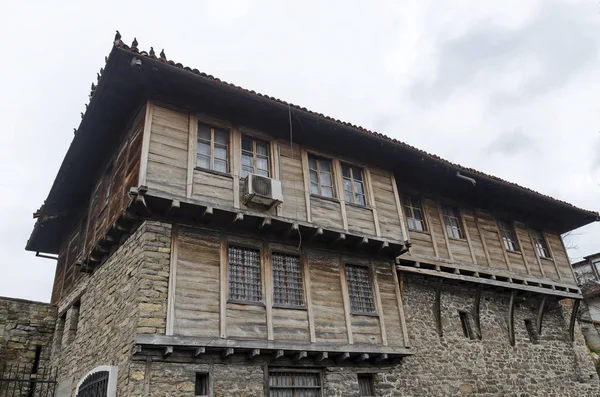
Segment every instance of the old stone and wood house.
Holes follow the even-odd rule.
[[[600,384],[572,313],[581,298],[560,234],[597,220],[598,214],[445,160],[385,136],[228,83],[172,61],[163,53],[139,51],[136,39],[130,47],[118,36],[91,92],[89,104],[27,243],[27,250],[58,256],[52,301],[59,308],[51,361],[59,368],[60,395],[91,396],[90,385],[119,396],[301,396],[600,395]]]

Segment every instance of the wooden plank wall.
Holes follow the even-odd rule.
[[[370,262],[368,258],[348,256],[341,257],[336,251],[303,249],[300,255],[307,269],[304,274],[306,307],[299,309],[282,308],[271,304],[268,299],[270,265],[263,266],[263,302],[259,304],[245,304],[227,301],[227,290],[221,291],[221,285],[227,288],[228,283],[220,278],[226,274],[227,263],[222,263],[228,257],[222,255],[228,243],[262,248],[261,257],[267,258],[272,251],[297,252],[296,247],[270,243],[266,241],[230,236],[220,236],[215,232],[187,227],[178,227],[179,232],[174,234],[176,249],[174,264],[176,279],[170,287],[169,300],[174,312],[168,316],[168,328],[176,335],[207,337],[246,338],[341,344],[349,344],[349,334],[353,344],[367,344],[404,346],[405,341],[402,323],[399,290],[392,272],[392,264],[387,262]],[[372,269],[374,277],[373,287],[379,315],[358,315],[348,313],[349,323],[346,318],[346,308],[344,303],[342,269],[346,263],[365,265]],[[225,299],[223,319],[220,308],[221,299]],[[220,321],[224,321],[224,331],[222,335]],[[268,327],[272,326],[272,336]]]
[[[80,276],[80,271],[74,264],[79,258],[89,253],[123,212],[130,202],[128,194],[130,188],[137,186],[140,167],[141,150],[145,111],[141,109],[125,129],[121,142],[113,155],[94,177],[96,181],[88,205],[83,208],[71,227],[71,231],[60,247],[59,256],[51,300],[52,304],[58,302],[61,296],[68,293],[73,284]]]
[[[378,214],[379,222],[382,236],[387,239],[403,241],[402,228],[400,221],[396,203],[396,199],[393,186],[392,186],[389,173],[385,171],[377,169],[370,169],[371,182],[371,186]]]

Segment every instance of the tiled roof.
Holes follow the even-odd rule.
[[[538,192],[492,175],[487,174],[472,168],[465,167],[459,164],[453,163],[436,155],[427,152],[385,135],[362,127],[327,116],[321,113],[315,112],[304,107],[290,103],[277,98],[246,89],[195,69],[167,59],[164,49],[157,56],[152,46],[148,52],[139,50],[137,39],[134,39],[131,46],[126,45],[121,39],[121,35],[117,32],[114,43],[115,47],[129,51],[143,57],[151,58],[175,67],[211,80],[218,83],[234,88],[243,92],[255,95],[295,109],[334,123],[357,130],[365,134],[373,136],[412,151],[426,157],[433,159],[450,167],[501,183],[508,186],[519,189],[525,192],[539,197],[543,199],[554,201],[577,210],[587,212],[594,215],[599,216],[598,212],[584,209],[575,206],[569,203]],[[91,89],[95,89],[94,84]]]

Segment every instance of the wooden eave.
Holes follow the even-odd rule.
[[[363,163],[394,171],[399,185],[408,184],[428,195],[453,199],[466,205],[506,214],[511,218],[539,228],[562,233],[598,220],[597,212],[588,211],[488,175],[456,165],[388,137],[307,110],[221,81],[180,65],[141,54],[136,50],[114,46],[110,54],[104,72],[42,209],[26,248],[33,251],[56,253],[64,234],[73,221],[73,217],[88,200],[94,176],[119,142],[119,134],[137,106],[149,98],[163,101],[188,110],[204,112],[218,118],[263,131],[281,139],[289,139],[289,120],[291,111],[294,142],[311,146],[318,145],[319,150],[336,155],[350,156]],[[457,171],[476,180],[476,186],[456,177]],[[132,64],[134,58],[142,62],[138,67]]]

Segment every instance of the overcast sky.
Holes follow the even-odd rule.
[[[128,45],[137,36],[140,49],[164,48],[168,58],[234,83],[388,135],[465,166],[476,168],[588,209],[600,210],[600,4],[596,1],[523,0],[483,1],[295,1],[188,1],[101,2],[94,6],[80,0],[56,2],[40,1],[2,2],[0,9],[1,64],[0,69],[0,174],[0,295],[49,301],[56,262],[39,258],[23,249],[34,224],[32,214],[44,201],[81,117],[91,85],[111,48],[115,29],[119,29]],[[579,248],[569,251],[573,260],[600,250],[600,222],[577,231],[568,241]]]

